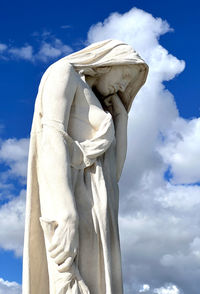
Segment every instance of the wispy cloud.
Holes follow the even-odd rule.
[[[36,41],[37,45],[36,47],[36,45],[28,44],[28,43],[20,47],[14,47],[10,45],[2,44],[0,44],[0,58],[6,59],[9,60],[11,59],[24,60],[32,62],[42,61],[43,62],[47,62],[63,56],[68,54],[72,52],[72,48],[69,46],[65,44],[58,38],[57,38],[49,32],[45,31],[41,34],[40,34],[36,32],[33,34],[34,39],[35,37],[34,44],[35,44]]]
[[[169,286],[162,287],[158,289],[158,288],[154,290],[154,293],[157,294],[181,294],[178,288],[174,285],[167,285]]]
[[[63,25],[62,24],[61,29],[68,29],[72,27],[69,25]]]
[[[25,46],[17,48],[13,47],[12,47],[8,49],[8,54],[9,54],[13,57],[15,58],[29,60],[29,61],[33,61],[34,58],[33,53],[33,47],[30,45],[25,45]]]
[[[5,44],[0,43],[0,53],[1,53],[7,49],[7,45]]]
[[[56,38],[50,43],[43,41],[40,48],[38,52],[36,53],[34,58],[37,60],[42,60],[40,61],[46,62],[50,59],[54,59],[68,54],[72,52],[72,50],[70,46],[63,44],[63,43],[60,39]]]

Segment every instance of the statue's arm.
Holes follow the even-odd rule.
[[[63,65],[58,64],[50,73],[45,83],[42,94],[43,120],[46,122],[43,126],[41,149],[39,156],[39,163],[40,175],[39,179],[41,211],[43,219],[48,219],[53,220],[58,224],[50,244],[49,250],[56,263],[60,266],[60,270],[66,270],[71,264],[76,253],[78,245],[78,215],[76,210],[76,206],[72,188],[70,159],[68,142],[63,137],[62,132],[66,132],[66,128],[71,106],[76,90],[77,84],[75,72],[70,66]]]
[[[112,106],[110,110],[112,114],[115,128],[116,146],[116,157],[117,181],[119,181],[123,168],[126,157],[127,149],[127,129],[128,115],[126,110],[118,95],[116,94],[112,96],[111,100]]]
[[[69,148],[67,143],[64,139],[61,131],[66,132],[67,121],[69,117],[71,105],[76,91],[77,86],[73,71],[69,65],[58,64],[51,72],[45,83],[43,90],[42,97],[43,118],[42,119],[45,123],[43,124],[42,141],[40,159],[40,163],[42,166],[42,170],[48,184],[48,189],[49,193],[48,198],[49,206],[54,204],[53,209],[54,216],[59,219],[66,219],[76,217],[76,209],[71,184],[70,162],[69,153]]]

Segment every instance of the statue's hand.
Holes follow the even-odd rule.
[[[59,272],[65,272],[69,270],[77,254],[78,248],[78,243],[79,239],[78,232],[78,228],[77,224],[68,222],[69,221],[63,221],[58,224],[58,225],[55,231],[48,250],[50,254],[50,255],[58,266],[58,268],[57,268]]]
[[[110,99],[109,100],[107,103],[107,108],[109,112],[110,112],[113,117],[114,118],[119,115],[127,116],[127,112],[119,96],[117,95],[119,94],[115,94],[106,99]]]

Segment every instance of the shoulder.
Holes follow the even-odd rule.
[[[61,59],[54,63],[48,68],[43,76],[41,86],[43,98],[44,101],[45,99],[49,102],[52,98],[52,103],[58,101],[64,101],[68,100],[73,99],[74,96],[76,92],[80,82],[80,77],[78,73],[76,72],[74,68],[70,63],[63,59]]]
[[[78,73],[75,70],[72,64],[70,64],[68,60],[65,58],[63,58],[55,62],[48,67],[44,73],[42,77],[42,80],[45,80],[50,77],[56,78],[55,77],[63,79],[64,78],[75,79],[79,79],[80,77]]]
[[[64,58],[62,59],[61,59],[49,66],[50,67],[46,70],[50,73],[66,74],[74,76],[78,75],[77,74],[72,64],[71,64],[66,60]]]
[[[63,89],[63,91],[72,89],[72,91],[76,90],[79,85],[81,80],[80,76],[75,70],[72,64],[71,64],[66,60],[63,58],[54,63],[48,67],[42,78],[42,84],[45,88],[50,87],[50,88],[55,87],[60,90]]]

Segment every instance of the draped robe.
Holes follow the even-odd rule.
[[[103,110],[100,103],[90,88],[74,70],[72,65],[57,62],[49,68],[43,76],[36,101],[34,116],[31,134],[28,169],[27,202],[24,259],[23,293],[39,294],[76,293],[107,294],[122,293],[121,261],[120,252],[118,228],[118,189],[116,177],[115,154],[115,144],[114,127],[111,115]],[[56,138],[48,139],[55,143],[55,148],[44,160],[46,143],[43,139],[45,128],[52,128],[52,135],[59,133],[65,145],[65,164],[71,170],[66,180],[72,188],[79,217],[79,250],[76,265],[78,269],[80,276],[55,273],[54,262],[48,255],[44,244],[48,245],[48,227],[45,228],[45,222],[50,223],[56,221],[52,211],[47,210],[45,203],[52,201],[51,196],[52,179],[57,193],[62,193],[62,187],[65,183],[59,182],[59,178],[52,178],[52,169],[62,172],[62,167],[50,166],[48,171],[43,169],[42,161],[57,156],[56,145]],[[97,107],[103,114],[104,118],[98,128],[94,129],[88,118],[91,107]],[[61,103],[55,88],[55,80],[66,88],[66,102],[62,114],[57,111],[57,104]],[[70,97],[67,87],[72,83],[71,79],[76,79],[79,86],[74,95]],[[40,216],[42,218],[44,233],[41,227],[39,221]],[[46,103],[51,103],[45,112]],[[86,100],[81,102],[79,95]],[[48,97],[47,93],[51,93],[52,97]],[[81,158],[77,164],[77,157]],[[54,92],[58,101],[55,101]]]
[[[105,40],[93,44],[60,60],[49,67],[42,78],[36,100],[30,142],[28,168],[25,232],[23,266],[23,294],[123,294],[120,249],[118,227],[118,187],[117,183],[115,150],[116,144],[114,127],[111,115],[103,110],[98,100],[90,88],[77,72],[90,75],[90,68],[120,65],[134,65],[139,70],[120,97],[128,113],[134,97],[145,82],[149,68],[146,64],[132,47],[118,40]],[[66,199],[68,191],[72,194],[79,217],[79,248],[78,253],[70,270],[63,273],[58,272],[53,259],[49,257],[48,248],[55,233],[58,209]],[[91,113],[101,113],[102,121],[97,125],[92,123]]]

